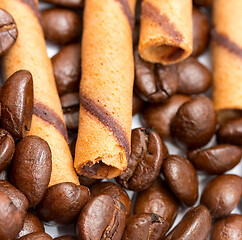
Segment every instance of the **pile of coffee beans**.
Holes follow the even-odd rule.
[[[209,41],[210,25],[205,8],[197,8],[211,5],[211,0],[194,0],[193,19],[193,30],[194,48],[192,56],[180,63],[169,66],[148,63],[141,59],[137,50],[139,32],[140,0],[137,5],[136,24],[134,36],[134,49],[135,77],[133,107],[133,115],[138,113],[143,127],[132,129],[130,161],[127,168],[120,176],[110,181],[105,181],[79,176],[80,186],[67,182],[48,187],[52,170],[51,151],[47,142],[36,136],[26,136],[31,126],[34,105],[33,80],[31,73],[24,69],[12,74],[1,87],[0,98],[0,240],[31,240],[36,239],[45,240],[54,239],[45,232],[43,223],[57,227],[63,231],[68,224],[74,227],[75,236],[66,235],[55,238],[57,240],[162,240],[204,240],[210,236],[210,240],[242,240],[242,214],[230,214],[241,203],[242,189],[242,179],[240,175],[226,173],[240,163],[242,156],[242,117],[227,121],[220,125],[217,122],[216,114],[211,100],[205,96],[211,85],[211,72],[195,58],[206,51]],[[83,0],[42,0],[55,5],[42,11],[43,32],[47,41],[62,47],[58,53],[51,59],[58,92],[61,102],[69,137],[70,147],[73,157],[77,134],[79,114],[79,95],[78,90],[81,77],[81,44]],[[18,31],[13,16],[0,8],[0,55],[5,54],[15,42],[18,36]],[[209,180],[201,194],[199,188],[203,183],[199,179],[199,174],[205,174]],[[177,145],[180,155],[168,151],[167,142]],[[185,210],[186,214],[175,227],[174,225],[177,215]],[[217,143],[213,146],[207,145],[214,137]]]

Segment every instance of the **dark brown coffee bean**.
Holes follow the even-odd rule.
[[[66,235],[64,236],[58,237],[53,240],[75,240],[78,239],[73,236],[67,235]]]
[[[176,65],[178,66],[177,67],[178,77],[178,91],[179,93],[188,95],[197,94],[204,92],[211,86],[212,79],[210,71],[203,65],[194,58],[189,58]]]
[[[0,174],[0,180],[3,180],[8,181],[9,179],[9,171],[10,170],[7,169],[3,170]]]
[[[81,29],[81,19],[74,11],[66,9],[56,8],[51,8],[53,9],[48,9],[43,11],[42,14],[43,32],[44,31],[45,38],[49,41],[56,44],[63,45],[70,43],[76,40],[80,37]]]
[[[208,210],[205,206],[201,205],[198,206],[190,209],[185,215],[180,222],[168,235],[165,239],[166,240],[202,240],[207,239],[208,236],[210,232],[211,226],[211,218],[210,214]]]
[[[28,199],[30,207],[36,206],[43,198],[48,186],[50,179],[52,168],[52,157],[50,148],[47,142],[39,137],[35,136],[28,136],[19,142],[16,148],[16,151],[13,159],[11,171],[10,175],[10,179],[14,186],[16,186],[19,190],[23,192]]]
[[[168,230],[169,226],[167,222],[162,218],[159,216],[155,214],[149,213],[146,213],[142,214],[137,214],[132,216],[127,219],[126,224],[126,225],[123,236],[122,235],[122,240],[148,240],[150,239],[155,240],[159,240],[164,238],[165,234]]]
[[[63,183],[57,184],[48,188],[45,195],[43,199],[37,207],[36,211],[40,219],[47,223],[68,224],[78,215],[80,211],[89,199],[90,195],[89,189],[87,187],[80,185],[78,186],[72,183],[68,182],[69,183]]]
[[[210,6],[212,2],[212,0],[193,0],[194,4],[200,6]]]
[[[210,174],[221,174],[233,168],[240,162],[242,155],[242,149],[236,146],[231,145],[227,144],[221,144],[223,145],[219,145],[205,149],[199,149],[193,150],[188,152],[188,158],[192,163],[195,167],[196,169],[204,171]]]
[[[87,240],[96,240],[105,239],[120,240],[122,236],[125,225],[125,210],[123,204],[117,200],[114,199],[108,195],[101,195],[91,199],[86,205],[81,212],[78,220],[77,227],[77,233],[78,239]]]
[[[61,102],[63,110],[64,116],[64,120],[66,124],[67,129],[71,131],[77,131],[79,123],[79,94],[77,93],[67,93],[61,97]]]
[[[155,65],[145,61],[140,58],[136,50],[135,57],[135,89],[140,96],[146,101],[153,102],[151,103],[163,102],[170,98],[177,90],[178,86],[178,77],[176,71],[176,65],[168,66]]]
[[[19,240],[52,240],[52,237],[46,233],[41,232],[37,232],[35,233],[31,233],[20,238]]]
[[[23,138],[26,134],[26,130],[30,130],[32,120],[33,108],[33,81],[31,73],[25,70],[22,70],[17,72],[10,76],[3,86],[1,90],[0,100],[2,109],[1,124],[2,128],[6,129],[12,136],[16,140]]]
[[[143,101],[138,95],[134,93],[133,96],[133,100],[132,111],[132,115],[134,115],[140,112],[141,109],[143,105]]]
[[[172,133],[179,141],[184,143],[189,148],[197,148],[202,146],[208,143],[212,137],[216,129],[216,115],[211,100],[204,96],[198,96],[193,99],[183,104],[179,109],[174,119],[172,126]]]
[[[129,216],[131,213],[131,201],[127,193],[119,186],[111,182],[102,182],[92,186],[90,189],[91,193],[92,198],[93,197],[101,195],[108,195],[117,200],[121,202],[125,207],[126,216]]]
[[[159,178],[155,180],[155,181],[149,188],[143,191],[138,193],[134,203],[134,214],[145,213],[154,213],[160,216],[166,220],[169,224],[169,228],[171,227],[175,220],[178,212],[179,205],[173,195]]]
[[[211,236],[211,240],[237,240],[242,239],[242,215],[237,214],[233,214],[231,215],[230,215],[225,218],[219,219],[214,223],[213,228],[212,234]]]
[[[21,229],[23,225],[24,218],[22,214],[14,204],[7,194],[4,191],[3,193],[0,189],[0,239],[3,240],[10,240],[15,239],[18,233]]]
[[[154,129],[159,135],[162,139],[171,137],[170,128],[171,124],[180,106],[191,99],[190,97],[183,95],[173,95],[166,103],[150,104],[146,104],[143,109],[141,113],[141,121],[144,126]]]
[[[205,205],[210,211],[213,218],[217,218],[224,217],[230,214],[230,213],[237,205],[240,200],[242,192],[242,178],[236,175],[222,175],[213,179],[208,183],[203,192],[201,198],[201,204]]]
[[[0,129],[0,172],[1,172],[6,169],[6,168],[10,163],[14,154],[15,150],[15,143],[10,133],[3,129]]]
[[[91,187],[91,186],[99,183],[100,181],[101,183],[101,179],[95,179],[80,175],[79,176],[79,180],[80,184],[85,186],[87,187]]]
[[[115,180],[123,187],[130,190],[137,191],[141,191],[149,187],[154,181],[158,177],[163,160],[164,155],[162,142],[158,134],[154,130],[150,129],[141,128],[137,128],[132,130],[131,141],[131,154],[127,169],[119,176]]]
[[[31,233],[41,232],[45,232],[44,229],[42,222],[40,221],[36,215],[32,213],[28,213],[24,221],[23,227],[19,233],[18,234],[16,238],[17,239],[21,238],[22,237]]]
[[[192,19],[193,21],[193,51],[191,56],[196,57],[197,57],[203,53],[206,49],[208,44],[210,27],[209,24],[208,17],[201,11],[197,8],[193,7]]]
[[[24,194],[8,182],[6,181],[0,180],[0,191],[6,193],[10,199],[11,199],[13,203],[18,209],[21,213],[24,219],[27,213],[27,208],[28,210],[29,205],[28,201]]]
[[[15,42],[17,38],[18,34],[17,27],[15,22],[12,16],[7,12],[2,9],[0,9],[0,55],[4,54],[8,49],[10,49]]]
[[[42,0],[42,1],[58,5],[65,7],[75,8],[79,8],[83,6],[83,2],[85,1],[81,0]]]
[[[224,143],[228,143],[242,146],[242,118],[237,118],[239,119],[234,119],[227,122],[221,125],[221,126],[217,133],[217,138],[219,142]]]
[[[56,55],[52,57],[51,62],[52,60],[53,69],[57,88],[59,95],[62,95],[66,93],[75,92],[79,88],[79,84],[81,76],[81,47],[79,43],[77,44],[72,44],[65,47],[60,50]]]
[[[164,162],[162,167],[162,171],[166,181],[169,186],[178,199],[184,203],[188,206],[191,206],[195,204],[198,198],[198,177],[194,168],[192,164],[186,159],[180,156],[172,155],[171,154],[168,158],[164,159]]]

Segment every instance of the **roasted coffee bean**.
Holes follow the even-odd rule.
[[[217,138],[219,142],[224,143],[228,143],[238,145],[242,145],[242,118],[237,118],[239,119],[234,119],[227,122],[221,125],[221,126],[217,133]]]
[[[242,215],[235,214],[231,214],[233,215],[230,215],[225,218],[219,219],[215,222],[213,226],[213,230],[211,236],[211,240],[237,240],[242,239]]]
[[[180,156],[172,155],[165,159],[162,167],[162,171],[165,179],[167,183],[173,192],[179,200],[187,205],[187,206],[191,206],[195,204],[198,198],[198,177],[194,168],[192,164],[186,159]]]
[[[193,50],[192,55],[193,57],[197,57],[203,53],[206,49],[208,44],[210,27],[209,24],[208,17],[201,11],[198,8],[194,7],[193,8],[192,18],[193,22]]]
[[[17,208],[9,197],[6,193],[0,190],[0,239],[3,240],[10,240],[15,239],[18,233],[21,229],[23,225],[24,218],[22,214],[18,208]]]
[[[2,109],[1,124],[2,128],[6,129],[12,136],[16,140],[23,138],[26,134],[26,130],[30,130],[32,120],[33,108],[33,81],[31,73],[25,70],[22,70],[17,72],[10,76],[3,86],[1,90],[0,100]]]
[[[242,192],[242,178],[236,175],[222,175],[215,178],[210,181],[205,188],[202,194],[201,199],[201,204],[205,205],[210,211],[213,218],[217,218],[224,217],[230,214],[231,211],[236,207],[240,200]]]
[[[155,180],[155,181],[149,188],[143,191],[138,193],[134,203],[134,214],[145,213],[154,213],[160,216],[165,219],[168,223],[170,228],[174,222],[178,212],[179,205],[174,196],[173,195],[159,178]]]
[[[194,4],[200,6],[210,6],[212,2],[212,0],[193,0]]]
[[[115,180],[123,187],[130,190],[136,191],[140,191],[144,190],[150,186],[154,181],[158,177],[163,160],[164,154],[162,142],[158,134],[154,130],[150,129],[141,128],[137,128],[132,130],[131,141],[131,154],[127,169],[119,176]]]
[[[15,144],[14,140],[10,134],[10,133],[3,129],[0,129],[0,172],[1,172],[6,169],[8,165],[9,165],[11,161],[15,151]]]
[[[44,227],[42,223],[35,214],[31,213],[28,213],[24,221],[24,222],[23,226],[21,230],[18,234],[16,238],[17,239],[21,238],[22,237],[31,233],[42,232],[44,232]]]
[[[73,236],[67,235],[59,237],[58,237],[53,240],[75,240],[77,239]]]
[[[8,181],[9,180],[8,175],[9,175],[9,171],[10,170],[7,169],[3,170],[0,174],[0,180],[3,180]]]
[[[17,38],[18,34],[17,27],[15,22],[12,16],[7,12],[2,9],[0,9],[0,55],[3,55],[7,50],[11,48],[11,47],[15,42]]]
[[[52,240],[52,237],[46,233],[41,232],[37,232],[35,233],[31,233],[20,238],[19,240]]]
[[[56,55],[52,57],[51,62],[52,60],[53,69],[57,88],[59,95],[62,95],[66,93],[75,92],[79,88],[79,84],[81,76],[81,46],[78,42],[77,44],[72,44],[65,47],[60,50]]]
[[[53,8],[51,9],[43,10],[42,15],[43,31],[46,39],[51,42],[60,45],[64,45],[72,42],[76,40],[80,37],[81,29],[81,19],[74,11],[66,9],[57,8]]]
[[[128,218],[126,222],[126,226],[122,237],[122,240],[148,240],[150,239],[155,240],[159,240],[164,238],[165,234],[168,230],[169,226],[167,222],[162,218],[159,216],[155,214],[149,213],[145,213],[143,214],[137,214],[132,216]]]
[[[162,139],[171,137],[170,128],[171,124],[180,106],[191,99],[190,97],[183,95],[174,95],[165,103],[150,104],[146,104],[143,109],[141,113],[141,121],[144,126],[154,129],[159,135]]]
[[[201,205],[198,206],[190,209],[185,215],[180,222],[168,235],[165,239],[166,240],[202,240],[207,239],[208,236],[210,232],[211,226],[211,218],[210,214],[208,210],[205,206]]]
[[[79,213],[80,211],[89,199],[90,195],[89,189],[87,187],[80,185],[79,186],[69,182],[67,183],[63,183],[57,184],[48,188],[45,195],[43,199],[37,207],[36,211],[39,218],[45,222],[49,223],[66,224],[70,223]]]
[[[212,137],[216,129],[216,115],[211,100],[204,96],[198,96],[193,99],[183,104],[179,109],[174,119],[172,126],[172,133],[179,141],[184,143],[188,148],[197,148],[202,146],[208,143]]]
[[[35,136],[28,136],[19,142],[16,148],[16,151],[12,162],[12,166],[10,175],[10,179],[14,186],[16,186],[19,190],[23,192],[28,199],[30,207],[36,206],[43,198],[48,186],[50,179],[52,167],[52,157],[50,148],[47,142],[39,137]]]
[[[64,120],[66,124],[67,129],[71,131],[75,131],[78,129],[79,121],[79,94],[77,93],[67,93],[61,97],[61,102],[63,110],[64,116]]]
[[[140,96],[146,101],[153,102],[151,103],[163,102],[170,98],[177,90],[178,86],[178,77],[176,71],[176,65],[167,66],[155,65],[151,63],[145,61],[140,58],[136,50],[135,57],[135,89]]]
[[[102,182],[92,186],[90,189],[91,193],[92,198],[93,197],[101,195],[108,195],[117,200],[121,202],[125,207],[126,216],[129,216],[131,213],[131,201],[127,193],[119,186],[111,182]]]
[[[42,0],[42,1],[58,5],[65,7],[75,8],[79,8],[83,6],[83,2],[85,1],[81,0]]]
[[[216,146],[205,149],[199,149],[193,150],[188,152],[188,158],[192,163],[195,167],[196,169],[201,170],[207,173],[212,174],[221,174],[233,168],[240,162],[242,155],[242,149],[236,146],[227,144],[222,144]]]
[[[24,194],[8,182],[6,181],[0,180],[0,191],[6,193],[13,203],[18,209],[21,213],[24,219],[27,213],[27,208],[28,210],[29,205],[28,201]]]
[[[140,112],[141,109],[143,105],[143,101],[138,95],[134,93],[133,96],[132,111],[132,115],[134,115]]]
[[[133,36],[133,45],[135,49],[137,47],[139,42],[140,29],[140,25],[141,24],[137,23],[136,22],[134,31]]]
[[[77,227],[77,233],[78,239],[87,240],[96,240],[105,239],[120,240],[122,236],[125,225],[125,209],[122,203],[114,199],[108,195],[101,195],[92,198],[86,205],[81,212],[78,220]]]
[[[210,71],[203,65],[194,58],[189,58],[176,65],[178,66],[177,67],[178,77],[178,90],[177,90],[179,93],[188,95],[197,94],[204,92],[211,86],[212,78]]]
[[[80,175],[79,176],[79,180],[80,184],[85,186],[87,187],[91,187],[91,186],[99,183],[100,181],[101,183],[101,179],[95,179]]]

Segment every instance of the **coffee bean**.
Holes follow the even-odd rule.
[[[203,65],[200,63],[194,58],[189,58],[176,65],[178,66],[177,67],[178,77],[178,89],[177,91],[181,94],[189,95],[202,93],[204,92],[211,86],[212,78],[210,71]]]
[[[196,57],[197,57],[203,53],[206,49],[208,44],[209,37],[209,33],[210,29],[208,17],[201,11],[198,8],[194,7],[193,8],[192,16],[193,24],[193,51],[191,56]]]
[[[76,240],[76,238],[72,236],[68,235],[63,236],[59,237],[58,237],[53,240]]]
[[[20,212],[22,214],[23,218],[24,219],[27,214],[27,210],[29,206],[28,200],[27,199],[24,194],[8,182],[3,180],[0,180],[0,191],[6,193],[13,203],[17,208]]]
[[[158,134],[154,130],[150,129],[141,128],[137,128],[132,130],[131,141],[131,154],[127,169],[119,176],[115,180],[123,187],[130,190],[137,191],[141,191],[149,187],[154,181],[158,177],[163,160],[164,155],[162,142]]]
[[[129,216],[131,213],[131,201],[127,193],[119,186],[111,182],[102,182],[92,186],[90,189],[91,193],[92,198],[93,197],[101,195],[108,195],[117,200],[121,202],[125,207],[126,216]]]
[[[43,10],[42,15],[43,31],[46,39],[51,42],[60,45],[64,45],[72,42],[76,40],[80,37],[81,29],[81,19],[74,11],[66,9],[57,8],[53,8],[51,9]]]
[[[31,233],[42,232],[44,232],[44,228],[42,223],[35,214],[31,213],[28,213],[24,221],[24,222],[23,226],[21,230],[18,234],[16,238],[17,239],[21,238],[22,237]]]
[[[191,99],[190,97],[183,95],[173,95],[168,101],[164,103],[150,104],[146,104],[143,109],[141,113],[141,119],[142,125],[153,129],[157,132],[162,139],[170,138],[171,134],[170,131],[170,127],[173,120],[180,106]]]
[[[200,6],[210,6],[212,2],[212,0],[193,0],[194,4]]]
[[[2,55],[9,49],[10,49],[15,42],[17,38],[18,34],[17,27],[15,22],[12,16],[7,12],[2,9],[0,9],[0,55]]]
[[[3,129],[0,129],[0,172],[1,172],[6,169],[6,168],[10,163],[14,154],[15,150],[15,143],[10,133]]]
[[[224,217],[230,214],[230,213],[237,205],[240,200],[240,199],[242,192],[242,178],[236,175],[222,175],[213,179],[208,183],[203,192],[201,198],[201,204],[205,205],[210,211],[213,218],[217,218]]]
[[[79,8],[83,6],[83,2],[85,1],[81,0],[42,0],[42,1],[58,5],[65,7],[75,8]]]
[[[216,115],[211,100],[204,96],[198,96],[193,99],[183,104],[179,109],[174,119],[172,126],[172,133],[179,141],[184,143],[188,148],[197,148],[202,146],[208,143],[212,137],[216,129]]]
[[[43,198],[48,186],[50,179],[52,167],[52,157],[50,148],[47,142],[39,137],[35,136],[28,136],[19,142],[16,148],[16,151],[13,160],[12,167],[10,175],[11,182],[21,191],[25,194],[29,201],[30,207],[36,206]]]
[[[138,95],[134,93],[133,96],[132,111],[132,115],[134,115],[140,112],[141,109],[143,105],[143,101]]]
[[[64,120],[66,124],[67,129],[71,131],[77,131],[79,123],[79,94],[77,93],[67,93],[61,97],[61,102],[63,110],[64,116]]]
[[[224,143],[228,143],[242,146],[242,118],[237,118],[239,119],[234,119],[227,122],[221,125],[221,126],[217,133],[217,138],[219,142]]]
[[[80,211],[89,199],[90,194],[88,189],[84,186],[80,185],[78,186],[72,183],[68,182],[69,183],[63,183],[57,184],[48,188],[45,195],[43,199],[37,207],[36,211],[39,218],[45,222],[52,224],[52,223],[63,224],[67,224],[71,222],[78,215]]]
[[[81,185],[83,185],[87,187],[91,187],[91,186],[99,183],[100,181],[101,183],[101,179],[95,179],[80,175],[77,177],[79,177],[79,181]]]
[[[167,183],[173,192],[179,200],[187,205],[187,206],[191,206],[195,204],[198,198],[198,177],[194,168],[192,164],[186,159],[180,156],[172,155],[165,159],[162,167],[162,171],[165,179]]]
[[[207,239],[208,236],[211,228],[211,218],[210,214],[208,210],[205,206],[201,205],[198,206],[190,209],[185,215],[180,222],[168,235],[165,239],[166,240],[202,240]]]
[[[155,214],[149,213],[146,213],[142,214],[137,214],[132,216],[127,219],[126,224],[126,225],[123,236],[122,235],[122,240],[138,240],[142,239],[146,240],[150,239],[155,240],[163,239],[167,231],[169,226],[167,222],[162,218],[159,216]]]
[[[77,233],[78,239],[89,240],[96,240],[105,239],[120,240],[125,226],[125,209],[122,203],[114,199],[108,195],[99,195],[101,196],[94,197],[88,202],[81,212],[78,220],[77,227]]]
[[[153,102],[151,103],[163,102],[170,98],[177,90],[178,86],[178,79],[176,71],[176,65],[167,66],[155,65],[151,63],[146,62],[139,57],[137,50],[135,53],[135,89],[140,96],[146,101]]]
[[[4,240],[8,240],[15,239],[18,233],[21,229],[23,225],[24,218],[22,214],[14,204],[7,194],[4,191],[3,193],[0,189],[0,239]]]
[[[192,162],[196,169],[204,171],[209,174],[221,174],[233,168],[240,162],[242,155],[242,151],[239,147],[227,144],[222,144],[216,146],[205,149],[199,149],[193,150],[188,152],[188,159]]]
[[[57,88],[59,95],[64,95],[62,94],[74,92],[79,88],[79,84],[81,77],[81,47],[79,43],[75,44],[72,44],[65,47],[60,50],[56,55],[52,57],[51,62],[52,60],[53,69]]]
[[[149,188],[143,191],[138,193],[134,203],[134,214],[147,213],[154,213],[165,219],[168,223],[170,228],[174,222],[176,218],[178,211],[179,205],[173,195],[159,178],[155,180],[155,181]]]
[[[20,238],[19,240],[52,240],[52,237],[51,239],[50,235],[47,234],[42,232],[38,232],[34,233],[31,233]]]
[[[3,86],[1,90],[0,100],[2,109],[1,124],[2,128],[6,129],[12,136],[16,140],[23,138],[26,134],[26,130],[30,130],[32,118],[33,110],[33,81],[31,73],[25,70],[22,70],[17,72],[10,76]]]
[[[7,169],[3,170],[0,174],[0,180],[3,180],[8,181],[9,179],[8,180],[9,171],[10,170]]]
[[[242,215],[237,214],[233,214],[221,219],[216,220],[213,226],[213,230],[211,236],[211,240],[235,240],[242,239]]]

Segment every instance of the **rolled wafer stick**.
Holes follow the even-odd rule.
[[[132,94],[134,75],[134,70],[132,40],[132,31],[134,19],[134,10],[136,0],[89,0],[85,2],[84,19],[84,29],[82,43],[82,77],[80,87],[80,107],[79,128],[74,165],[78,173],[85,176],[95,178],[112,178],[120,174],[127,167],[130,151],[130,143],[132,112]]]
[[[68,138],[66,128],[63,119],[63,115],[60,102],[57,91],[54,78],[51,62],[47,55],[45,42],[40,23],[38,18],[39,14],[38,7],[34,1],[35,0],[0,0],[0,8],[1,8],[9,12],[15,19],[18,29],[19,34],[15,45],[3,56],[3,71],[6,79],[13,73],[21,69],[25,69],[31,72],[33,76],[34,86],[34,113],[32,121],[32,125],[28,135],[36,135],[47,141],[50,146],[52,154],[52,172],[49,186],[63,182],[72,182],[76,184],[79,184],[78,178],[74,170],[72,157],[69,149],[67,140]]]
[[[216,111],[217,110],[219,122],[223,122],[229,119],[242,116],[242,35],[239,29],[242,29],[242,21],[241,17],[242,9],[242,1],[232,0],[228,1],[224,0],[213,0],[213,19],[212,42],[212,54],[213,76],[213,100]]]
[[[166,65],[176,63],[181,61],[188,57],[192,52],[193,47],[192,26],[192,0],[143,0],[142,4],[141,23],[140,28],[139,51],[141,57],[145,60],[154,63],[159,63]]]

